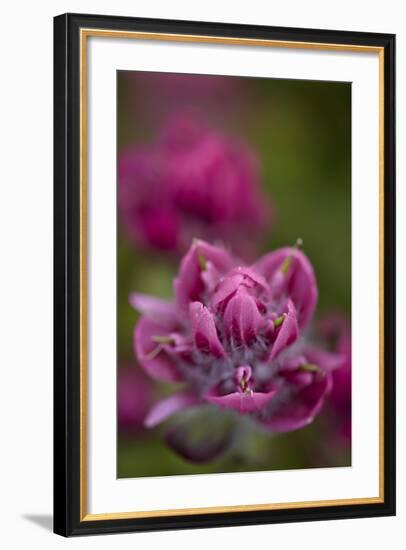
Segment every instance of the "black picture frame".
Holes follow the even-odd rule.
[[[256,26],[74,14],[64,14],[54,18],[54,532],[63,536],[241,525],[385,516],[395,515],[395,35],[385,34]],[[194,35],[306,42],[321,44],[346,44],[378,47],[383,49],[384,61],[384,239],[383,247],[384,256],[384,408],[383,412],[384,442],[384,494],[382,502],[283,509],[141,518],[88,520],[80,516],[80,448],[81,444],[80,403],[81,382],[80,373],[80,129],[80,28]]]

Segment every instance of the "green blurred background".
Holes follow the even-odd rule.
[[[190,104],[207,119],[208,124],[228,134],[240,137],[256,151],[262,163],[264,191],[269,194],[275,213],[275,222],[268,234],[263,236],[260,252],[266,252],[280,246],[293,245],[299,237],[303,240],[303,249],[314,265],[319,288],[318,316],[330,312],[342,312],[350,318],[351,298],[351,84],[345,83],[234,77],[211,77],[233,82],[217,88],[217,92],[196,93],[192,86],[185,86],[179,99],[182,104]],[[208,464],[194,464],[181,459],[162,442],[160,428],[130,434],[119,430],[117,455],[118,477],[130,477],[251,470],[267,470],[351,465],[350,445],[338,445],[328,430],[328,413],[322,412],[313,424],[296,432],[272,435],[250,428],[244,430],[245,445]],[[129,364],[138,369],[132,347],[132,333],[138,316],[128,303],[128,295],[134,291],[165,297],[172,297],[172,280],[178,266],[167,258],[136,249],[121,232],[119,224],[117,265],[118,275],[118,365]],[[176,108],[176,90],[156,85],[141,73],[117,72],[117,118],[118,153],[130,144],[143,144],[154,140],[163,120]],[[152,382],[155,397],[171,392],[171,388]]]

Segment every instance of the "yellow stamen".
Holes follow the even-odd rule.
[[[286,316],[286,314],[283,314],[283,315],[276,319],[275,318],[274,324],[275,328],[279,327],[283,322]]]
[[[321,368],[316,365],[312,364],[303,364],[305,365],[301,365],[300,369],[307,372],[321,372]]]

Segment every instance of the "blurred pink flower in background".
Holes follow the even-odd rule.
[[[119,205],[120,219],[128,236],[138,244],[150,249],[180,254],[186,251],[194,237],[219,241],[233,248],[238,254],[250,257],[255,251],[255,243],[272,217],[271,207],[260,187],[260,168],[258,160],[252,150],[245,144],[236,139],[204,126],[201,121],[188,113],[176,116],[169,121],[153,143],[143,146],[137,145],[120,153],[118,164]]]
[[[144,429],[144,420],[152,401],[152,389],[150,381],[138,367],[130,363],[118,367],[117,393],[118,413],[118,423],[119,433],[131,435],[138,433]]]
[[[343,362],[342,367],[333,373],[333,389],[329,401],[329,410],[335,421],[336,427],[335,435],[342,444],[350,444],[351,440],[351,399],[352,379],[351,366],[352,368],[351,353],[351,328],[349,320],[343,315],[336,312],[323,316],[319,323],[319,332],[326,340],[330,342],[330,348],[336,353],[342,356]]]
[[[130,295],[130,302],[141,314],[134,331],[134,347],[140,365],[152,378],[163,381],[184,383],[182,389],[156,404],[147,416],[145,422],[148,427],[156,426],[178,411],[209,404],[248,416],[269,431],[278,432],[292,431],[310,424],[319,412],[331,388],[334,371],[342,365],[342,356],[312,346],[304,335],[315,310],[318,293],[314,271],[309,259],[296,247],[286,247],[267,254],[250,266],[244,265],[225,249],[200,240],[194,242],[181,262],[178,275],[174,282],[175,301],[167,302],[154,297],[137,294]]]

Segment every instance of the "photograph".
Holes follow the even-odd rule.
[[[119,70],[117,76],[117,478],[125,478],[340,467],[351,467],[351,83],[325,81]]]

